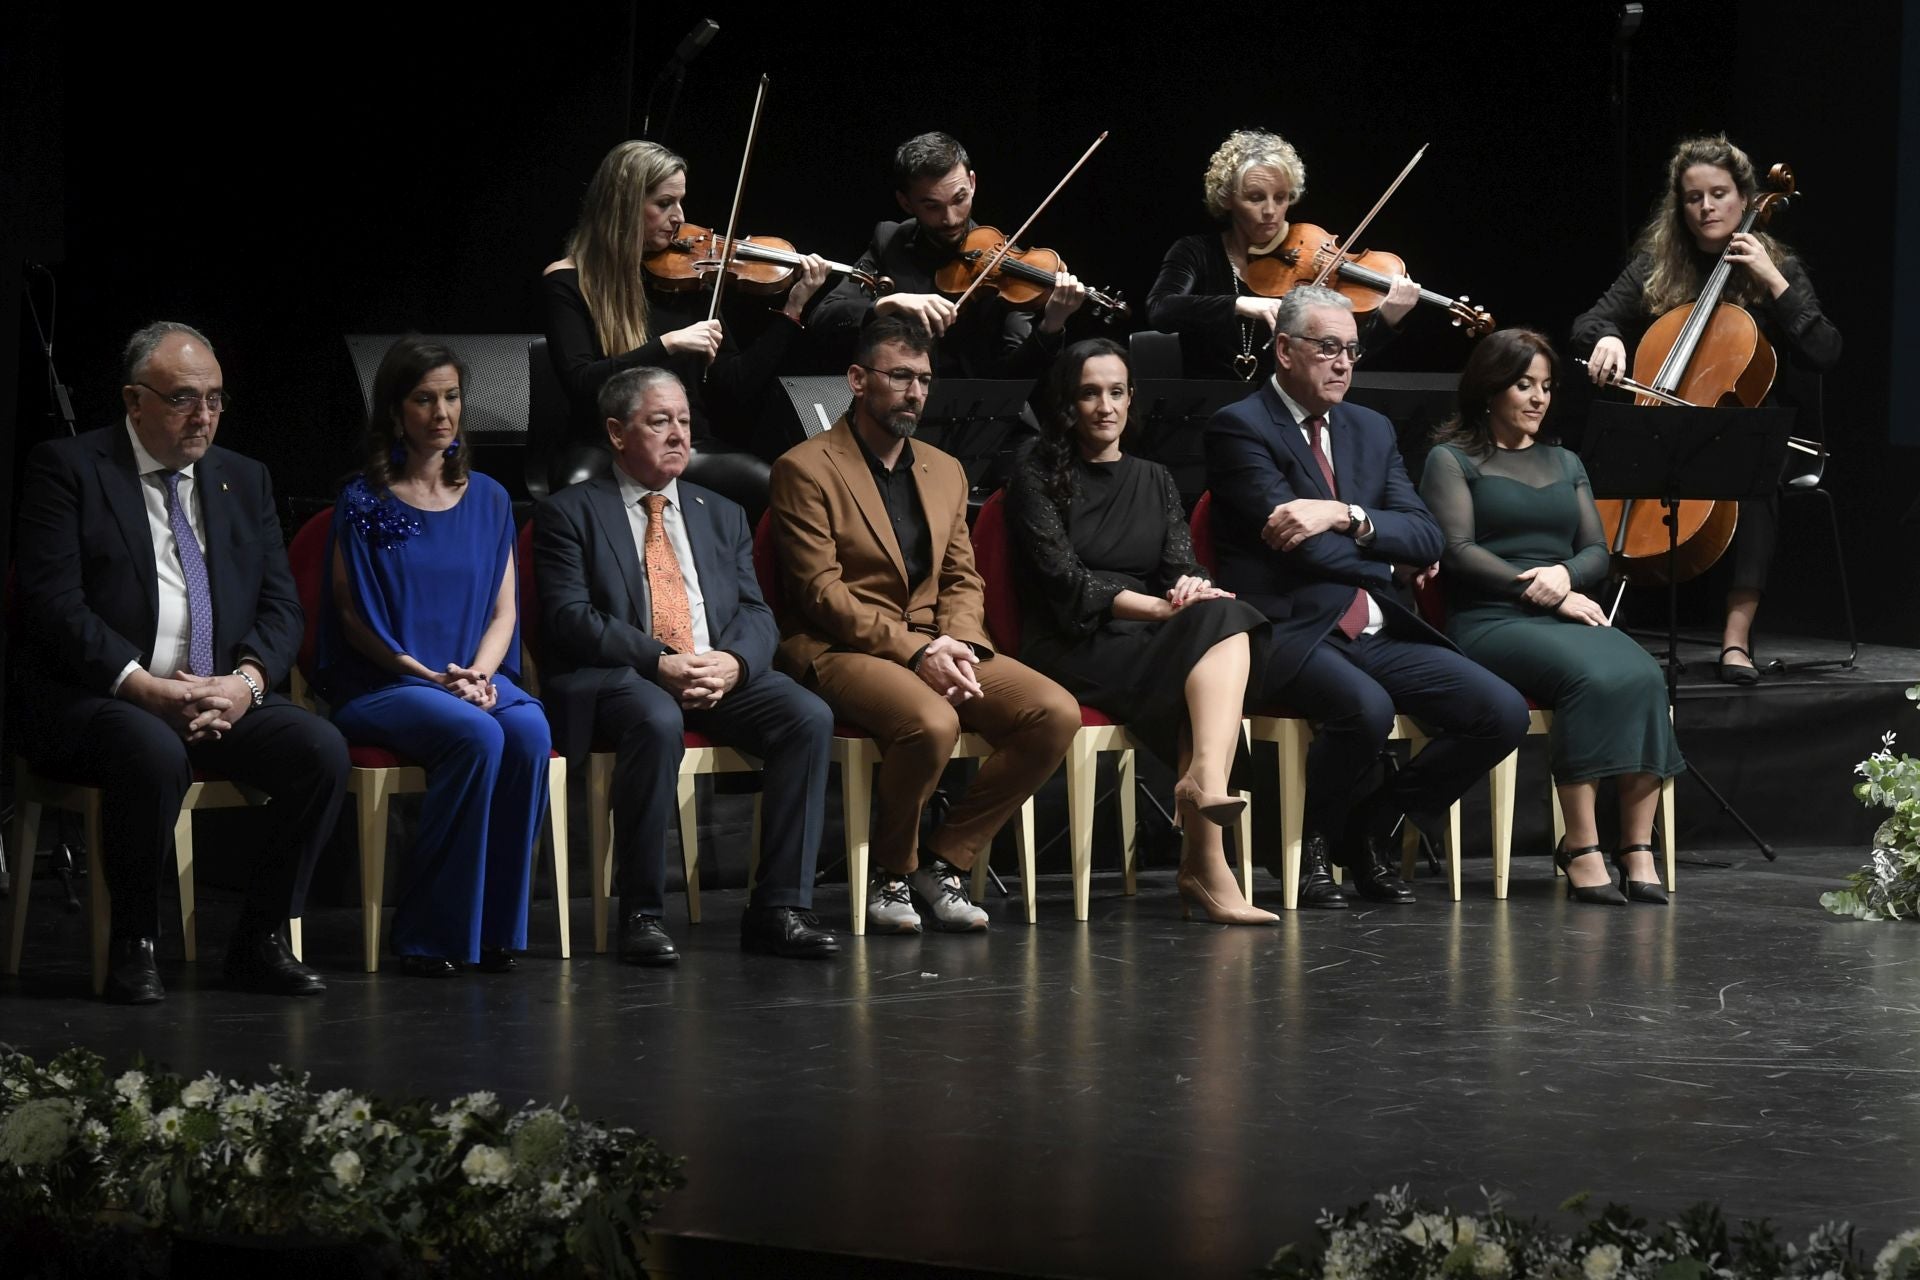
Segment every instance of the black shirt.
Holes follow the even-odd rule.
[[[1063,347],[1064,332],[1048,334],[1037,329],[1035,314],[1011,307],[983,283],[954,324],[935,343],[933,362],[936,377],[1037,380]],[[916,219],[878,224],[871,243],[854,265],[864,271],[892,278],[894,293],[936,294],[935,274],[956,256],[953,248],[925,233]],[[850,356],[858,332],[873,313],[874,299],[855,281],[847,277],[820,303],[809,324],[816,340]]]
[[[931,532],[913,477],[914,456],[911,441],[903,441],[901,452],[890,472],[853,427],[850,416],[846,423],[867,462],[890,520],[902,556],[910,592],[931,574]]]

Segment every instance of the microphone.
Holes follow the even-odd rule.
[[[677,47],[671,59],[671,63],[683,68],[690,64],[712,40],[719,30],[719,24],[711,18],[703,18],[688,34]]]
[[[680,43],[669,60],[657,75],[648,93],[640,133],[641,137],[662,141],[670,128],[688,66],[719,32],[719,24],[711,18],[702,18]],[[658,133],[653,128],[653,105],[663,86],[669,90],[664,118]]]

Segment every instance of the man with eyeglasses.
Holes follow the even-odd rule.
[[[786,604],[779,655],[781,666],[821,695],[839,718],[872,733],[883,751],[866,921],[878,932],[920,932],[916,895],[942,931],[984,931],[989,916],[968,897],[965,875],[988,852],[995,833],[1057,767],[1080,724],[1077,701],[1051,681],[992,648],[985,626],[983,589],[967,532],[967,477],[954,457],[912,440],[932,380],[931,337],[915,319],[882,315],[864,329],[848,377],[854,402],[833,428],[788,451],[774,466],[770,511]],[[921,846],[921,818],[962,731],[981,733],[995,747],[968,789]]]
[[[299,917],[312,866],[330,836],[344,792],[348,753],[338,730],[273,691],[289,673],[302,642],[303,616],[289,567],[267,467],[213,443],[231,403],[211,343],[189,325],[161,321],[135,333],[125,349],[124,424],[38,445],[28,459],[23,486],[16,568],[22,746],[37,769],[104,788],[102,847],[93,851],[112,897],[105,997],[120,1003],[154,1003],[165,996],[155,963],[159,876],[188,787],[202,769],[267,793],[266,834],[251,855],[244,902],[225,962],[226,978],[237,987],[286,995],[314,995],[326,989],[318,974],[295,960],[282,933],[288,917]]]
[[[1206,431],[1206,446],[1219,584],[1265,612],[1274,622],[1267,669],[1249,682],[1264,702],[1281,704],[1315,723],[1316,735],[1309,756],[1298,901],[1309,908],[1344,909],[1348,904],[1329,873],[1333,856],[1351,871],[1358,894],[1369,903],[1410,904],[1414,892],[1396,873],[1391,836],[1406,815],[1443,810],[1523,739],[1529,718],[1524,698],[1464,655],[1402,600],[1395,587],[1432,572],[1444,546],[1440,528],[1409,482],[1390,421],[1369,409],[1343,404],[1361,350],[1349,301],[1329,288],[1298,287],[1284,297],[1276,317],[1275,375],[1253,395],[1216,413]],[[1383,775],[1382,752],[1397,712],[1413,716],[1433,736],[1405,768]],[[1268,868],[1280,875],[1281,859],[1275,850]]]
[[[933,336],[933,367],[942,377],[1037,380],[1063,348],[1065,322],[1085,303],[1085,287],[1067,271],[1059,272],[1038,315],[1008,305],[989,284],[982,284],[961,315],[953,298],[937,290],[936,274],[955,259],[975,225],[971,212],[978,181],[965,148],[949,134],[932,131],[907,140],[896,149],[892,166],[896,202],[907,219],[878,223],[869,246],[855,264],[861,271],[891,279],[893,288],[876,297],[849,276],[818,304],[809,325],[815,337],[843,353],[855,343],[860,329],[875,316],[915,318]]]
[[[614,457],[614,472],[565,489],[535,510],[533,540],[544,698],[562,754],[581,759],[599,742],[612,745],[615,860],[620,894],[619,959],[653,968],[675,965],[680,956],[663,926],[667,826],[677,811],[677,781],[688,729],[759,758],[762,781],[759,870],[741,924],[742,949],[793,958],[831,958],[839,942],[810,912],[822,825],[833,718],[821,701],[772,668],[778,636],[754,573],[752,531],[742,507],[681,477],[692,455],[692,423],[686,390],[674,372],[645,366],[622,371],[603,385],[597,403]]]

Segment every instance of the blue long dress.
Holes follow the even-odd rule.
[[[425,767],[428,780],[417,835],[406,857],[390,936],[393,952],[474,963],[482,948],[524,950],[534,844],[547,800],[547,768],[552,740],[543,707],[518,687],[520,640],[518,623],[496,675],[497,705],[484,711],[428,680],[383,671],[348,645],[332,590],[324,590],[316,677],[338,727],[354,743],[382,747]],[[472,473],[458,503],[443,512],[415,509],[389,494],[376,497],[361,476],[350,482],[336,504],[327,562],[330,579],[336,553],[343,559],[353,607],[379,642],[435,671],[474,662],[516,543],[510,499],[499,483]]]

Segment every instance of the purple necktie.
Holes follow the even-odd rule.
[[[213,656],[212,613],[211,598],[204,556],[180,498],[178,486],[183,474],[177,470],[164,473],[168,496],[169,519],[185,581],[189,616],[189,672],[202,677],[212,675]]]

